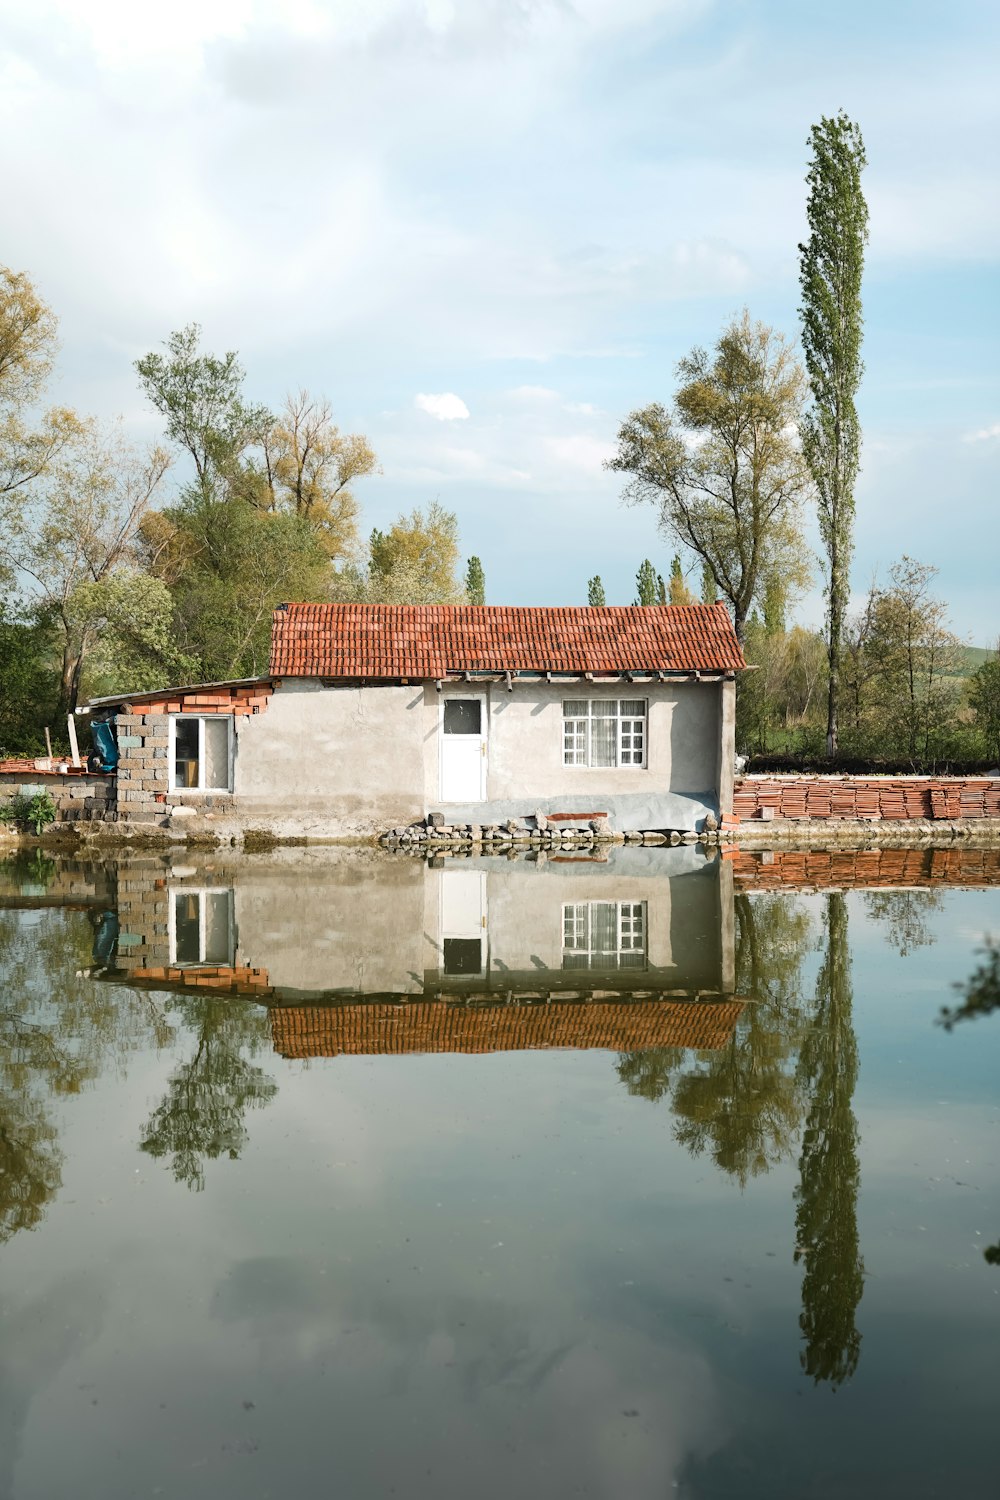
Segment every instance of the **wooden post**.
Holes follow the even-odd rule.
[[[72,763],[75,768],[80,768],[81,762],[79,751],[77,734],[75,724],[75,718],[71,713],[67,719],[68,727],[68,732],[72,758]]]

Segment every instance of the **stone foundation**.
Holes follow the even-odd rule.
[[[721,836],[717,825],[698,833],[691,831],[644,831],[612,832],[606,818],[567,820],[547,817],[540,813],[530,818],[511,819],[501,824],[446,824],[441,814],[432,814],[423,822],[385,832],[378,841],[386,848],[420,855],[457,853],[474,850],[483,853],[509,853],[533,849],[550,851],[598,848],[614,844],[656,846],[719,842]],[[705,820],[706,825],[717,822],[713,817]]]

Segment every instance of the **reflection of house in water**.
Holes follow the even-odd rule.
[[[730,869],[698,848],[646,850],[615,849],[607,861],[556,859],[543,863],[483,858],[432,870],[419,861],[361,860],[296,851],[297,860],[247,861],[223,874],[181,868],[143,883],[132,878],[120,897],[119,977],[159,987],[220,990],[254,996],[271,1006],[274,1047],[285,1056],[432,1051],[479,1052],[544,1047],[595,1047],[632,1051],[658,1047],[717,1048],[729,1038],[741,1005],[733,999],[733,901]]]

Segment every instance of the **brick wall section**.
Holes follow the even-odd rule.
[[[124,821],[148,822],[164,816],[170,804],[196,799],[199,806],[211,811],[231,806],[232,799],[224,794],[194,794],[170,790],[169,751],[169,715],[183,712],[202,715],[221,714],[241,718],[264,712],[272,692],[271,685],[259,683],[245,686],[178,693],[134,704],[130,712],[117,716],[117,733],[120,758],[117,775],[117,815]]]
[[[1000,818],[1000,778],[980,777],[956,778],[904,777],[760,776],[740,778],[735,784],[734,815],[742,821],[760,817],[764,808],[776,819],[859,820],[863,821],[978,818]]]
[[[977,887],[1000,886],[1000,849],[955,848],[940,849],[802,850],[749,851],[736,849],[731,857],[737,889],[764,890],[822,888]]]
[[[26,771],[0,773],[0,807],[5,806],[17,795],[31,797],[38,793],[48,793],[56,807],[56,826],[94,820],[103,820],[115,806],[115,778],[107,775],[74,772],[66,775]]]

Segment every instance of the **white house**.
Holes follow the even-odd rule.
[[[280,837],[358,838],[444,812],[446,820],[485,823],[533,813],[607,814],[611,829],[695,829],[707,815],[730,816],[733,796],[735,674],[746,666],[724,605],[581,608],[288,604],[274,614],[270,673],[261,679],[171,689],[91,702],[89,712],[117,711],[119,820],[213,828],[222,835],[259,829]]]

